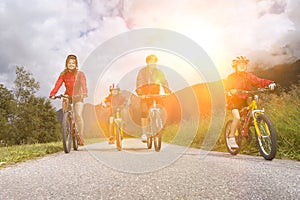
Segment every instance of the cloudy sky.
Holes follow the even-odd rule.
[[[15,77],[15,66],[23,66],[32,73],[34,78],[40,83],[41,87],[38,96],[48,96],[59,74],[63,70],[66,56],[71,53],[78,56],[80,67],[94,50],[104,42],[113,37],[131,30],[146,28],[156,28],[172,30],[184,35],[194,41],[204,49],[219,71],[221,77],[225,77],[232,72],[230,65],[232,59],[238,55],[246,55],[251,61],[252,66],[271,67],[276,64],[292,62],[300,58],[300,0],[177,0],[25,0],[0,0],[0,84],[4,84],[7,88],[12,89],[13,81]],[[144,64],[144,58],[135,65],[140,66]],[[93,81],[88,81],[89,86],[96,83]],[[114,80],[107,78],[107,83]],[[90,72],[86,71],[87,79]],[[187,80],[190,75],[186,74]]]

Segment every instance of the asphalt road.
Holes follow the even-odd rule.
[[[137,140],[125,140],[123,145],[124,151],[117,151],[114,145],[109,145],[105,142],[82,147],[77,151],[66,154],[62,152],[12,166],[0,170],[0,200],[13,199],[119,199],[207,199],[300,199],[300,162],[283,160],[266,161],[261,157],[254,157],[242,155],[232,156],[227,153],[209,152],[163,144],[162,152],[156,152],[152,149],[148,150],[144,144]]]

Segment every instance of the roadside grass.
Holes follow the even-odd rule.
[[[14,164],[28,160],[33,159],[44,156],[48,154],[52,154],[63,151],[62,141],[58,141],[60,142],[45,143],[25,145],[17,145],[5,147],[0,147],[0,168],[6,167]],[[85,144],[91,144],[99,142],[106,140],[102,138],[87,138],[89,139],[85,139]]]
[[[52,154],[61,151],[63,151],[62,143],[60,142],[53,142],[51,143],[40,144],[22,145],[17,145],[5,147],[1,147],[0,150],[0,167],[2,167],[10,165],[21,162],[27,160],[43,156],[48,154]]]
[[[268,115],[273,123],[275,127],[277,133],[278,149],[278,156],[281,158],[286,159],[284,158],[291,159],[300,160],[300,85],[294,86],[292,90],[288,92],[283,92],[278,96],[274,94],[268,96],[268,101],[269,103],[265,102],[264,106]]]

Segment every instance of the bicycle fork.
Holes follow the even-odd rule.
[[[264,114],[264,109],[260,110],[253,110],[252,113],[253,121],[256,132],[258,137],[261,138],[261,133],[258,126],[257,116],[263,114]],[[265,127],[268,135],[270,136],[270,132],[268,127],[267,124],[264,124]]]

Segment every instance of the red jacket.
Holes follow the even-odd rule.
[[[273,83],[273,81],[259,78],[251,73],[245,72],[235,72],[237,73],[232,73],[227,79],[225,83],[225,87],[226,91],[229,91],[230,89],[247,90],[251,90],[253,86],[254,87],[258,88],[261,87],[265,87],[272,83]],[[246,94],[240,94],[239,93],[238,98],[242,99],[246,99],[248,95]]]
[[[61,74],[56,82],[55,86],[51,92],[50,91],[50,96],[55,96],[58,91],[62,85],[62,83],[64,83],[66,90],[64,94],[71,96],[80,95],[87,97],[88,92],[86,84],[86,78],[83,72],[79,71],[75,72],[71,71],[67,71],[66,73],[61,73]]]

